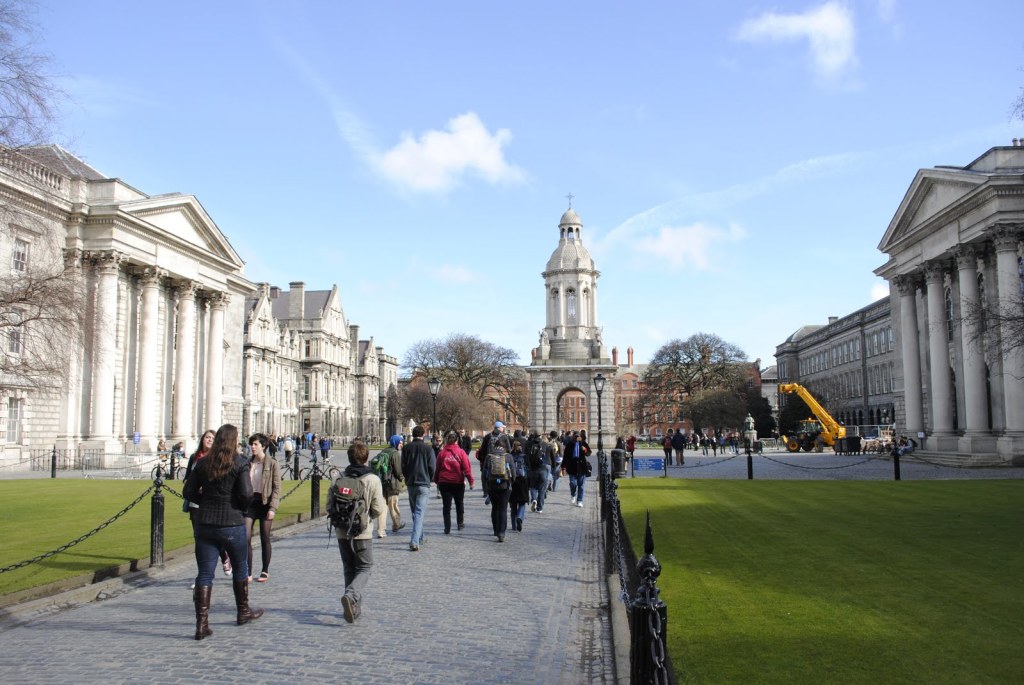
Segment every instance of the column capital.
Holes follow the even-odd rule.
[[[948,267],[948,262],[942,259],[927,261],[923,268],[924,270],[925,280],[927,284],[937,283],[942,284],[947,273]]]
[[[199,285],[197,282],[190,280],[177,280],[172,282],[175,293],[180,297],[188,299],[194,299],[199,291],[200,290]]]
[[[1021,232],[1024,228],[1024,224],[1014,223],[1001,223],[996,225],[992,233],[993,241],[996,252],[1011,251],[1015,251],[1021,238]]]
[[[900,295],[905,296],[913,296],[921,283],[921,277],[919,273],[915,272],[905,274],[897,275],[891,281],[896,287]]]
[[[81,249],[75,248],[65,248],[63,251],[64,264],[66,269],[72,269],[81,267],[84,253]]]
[[[210,305],[211,309],[224,309],[230,298],[227,292],[219,291],[215,291],[205,290],[203,295]]]
[[[161,281],[167,278],[168,274],[167,270],[159,268],[155,266],[147,266],[139,270],[138,274],[144,286],[149,285],[159,285]]]
[[[972,244],[965,243],[957,245],[953,248],[952,253],[956,261],[959,270],[971,269],[976,271],[977,265],[977,261],[980,251],[978,247]]]
[[[101,274],[116,274],[119,269],[121,264],[127,261],[127,256],[123,253],[113,250],[106,250],[104,251],[91,251],[84,254],[84,258],[93,263]]]

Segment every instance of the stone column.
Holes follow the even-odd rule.
[[[111,251],[93,255],[98,275],[93,342],[94,353],[92,370],[90,432],[91,438],[108,439],[113,437],[114,400],[114,373],[116,346],[118,279],[121,264],[125,255]]]
[[[158,353],[158,317],[160,282],[166,273],[154,267],[147,267],[142,273],[142,294],[138,359],[136,405],[136,429],[141,435],[143,439],[154,438],[158,432],[156,425],[157,382],[159,370]]]
[[[980,327],[980,302],[977,275],[977,253],[975,248],[967,243],[957,246],[954,252],[957,261],[960,296],[961,328],[961,346],[963,361],[963,381],[965,401],[965,415],[964,428],[967,433],[982,433],[988,431],[988,415],[982,333]]]
[[[224,319],[227,297],[226,293],[213,293],[210,297],[210,313],[206,371],[206,425],[216,430],[221,425],[222,405],[224,338]]]
[[[897,287],[900,297],[900,322],[902,359],[904,374],[903,382],[906,418],[906,431],[913,435],[924,430],[923,413],[919,332],[917,322],[916,294],[919,280],[914,273],[895,277],[892,282]]]
[[[930,359],[930,373],[932,417],[932,433],[938,436],[949,435],[953,433],[952,385],[949,367],[948,340],[948,328],[945,303],[944,282],[946,271],[946,264],[942,262],[928,262],[925,267],[925,276],[927,292],[928,330],[928,343]]]
[[[195,296],[197,285],[189,280],[177,286],[178,299],[176,323],[176,349],[173,388],[174,393],[173,410],[173,432],[176,439],[186,439],[194,437],[194,392],[193,381],[195,357]]]
[[[1022,226],[1018,224],[999,225],[993,233],[996,255],[999,320],[1001,320],[1000,333],[1002,340],[1002,371],[1004,391],[1004,403],[1006,423],[1005,432],[1014,435],[1024,435],[1024,349],[1014,339],[1013,320],[1019,318],[1022,308],[1021,276],[1018,264],[1018,245]]]

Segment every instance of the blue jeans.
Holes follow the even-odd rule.
[[[412,516],[412,531],[410,540],[410,544],[414,544],[418,545],[422,543],[424,537],[423,530],[423,521],[430,490],[429,485],[408,485],[408,495]]]
[[[586,476],[582,474],[574,475],[570,474],[568,475],[570,486],[570,493],[573,499],[575,499],[579,502],[583,502]]]
[[[550,471],[548,466],[540,470],[531,471],[529,475],[530,479],[530,495],[531,501],[536,500],[538,510],[543,510],[546,497],[547,488],[549,481]]]
[[[557,490],[557,483],[561,476],[561,470],[560,466],[556,466],[551,472],[551,488],[553,492]]]
[[[226,550],[232,566],[232,576],[234,581],[245,581],[249,574],[247,559],[247,537],[244,525],[220,527],[194,523],[195,556],[197,561],[198,573],[196,577],[196,587],[212,586],[220,556],[221,549]]]

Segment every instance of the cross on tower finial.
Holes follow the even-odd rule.
[[[569,202],[569,209],[572,209],[572,201],[574,197],[574,195],[570,192],[566,197],[568,198]]]

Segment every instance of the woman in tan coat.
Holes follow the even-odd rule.
[[[256,581],[261,582],[269,581],[269,568],[272,550],[271,543],[271,533],[273,521],[280,502],[281,490],[281,472],[277,460],[268,457],[269,438],[260,432],[249,437],[249,443],[252,454],[250,465],[250,475],[253,491],[253,499],[245,515],[247,538],[249,575],[248,580],[252,581],[253,558],[252,543],[253,524],[258,519],[260,523],[260,538],[262,554],[262,569]]]

